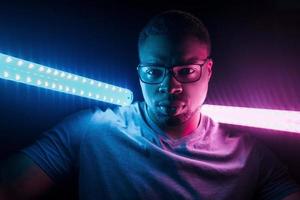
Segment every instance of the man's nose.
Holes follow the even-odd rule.
[[[180,82],[178,82],[172,74],[173,73],[168,73],[165,77],[161,84],[160,83],[159,92],[161,93],[178,94],[182,92],[182,86]]]

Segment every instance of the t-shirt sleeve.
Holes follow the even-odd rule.
[[[87,110],[81,111],[66,118],[60,123],[51,129],[47,131],[40,136],[35,143],[30,146],[26,148],[21,150],[21,152],[27,155],[34,162],[55,182],[57,182],[63,178],[71,174],[75,168],[78,162],[77,160],[80,143],[84,136],[88,128],[93,115],[96,110]]]
[[[284,166],[274,154],[273,152],[263,145],[259,145],[257,148],[260,160],[260,172],[257,195],[258,197],[255,199],[266,200],[281,200],[291,194],[300,191],[299,185],[294,181],[292,179],[289,174],[286,166]]]

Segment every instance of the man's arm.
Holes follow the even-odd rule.
[[[54,184],[52,180],[46,175],[44,171],[29,158],[25,155],[21,153],[13,156],[6,161],[1,163],[0,170],[0,200],[27,199],[31,199],[40,195],[46,191]]]
[[[295,192],[297,193],[293,193],[283,199],[284,200],[300,200],[300,192]]]

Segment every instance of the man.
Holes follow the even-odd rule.
[[[68,175],[78,175],[80,199],[88,200],[93,199],[190,199],[219,200],[276,199],[293,200],[300,199],[299,187],[289,179],[286,170],[271,152],[248,135],[230,132],[201,113],[201,106],[205,99],[212,70],[213,62],[210,56],[210,41],[208,32],[200,20],[190,14],[179,11],[168,11],[154,17],[139,34],[139,56],[140,62],[137,69],[145,102],[139,102],[127,107],[103,111],[98,109],[83,111],[69,118],[49,131],[34,144],[23,151],[6,166],[19,166],[19,172],[13,173],[11,167],[2,172],[1,199],[30,198],[37,196]]]

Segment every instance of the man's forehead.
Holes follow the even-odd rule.
[[[145,41],[139,52],[141,61],[145,60],[149,61],[154,60],[157,62],[159,61],[164,62],[170,62],[171,60],[175,60],[178,62],[195,62],[206,59],[208,55],[207,45],[200,41],[196,37],[190,36],[191,37],[186,37],[180,40],[174,40],[169,37],[161,35],[157,35],[153,36],[149,36]]]
[[[167,56],[155,54],[148,54],[142,58],[142,62],[143,61],[147,63],[159,63],[164,64],[168,63],[179,64],[196,63],[201,63],[203,62],[205,58],[203,58],[200,56],[190,56],[192,57],[186,56]]]

